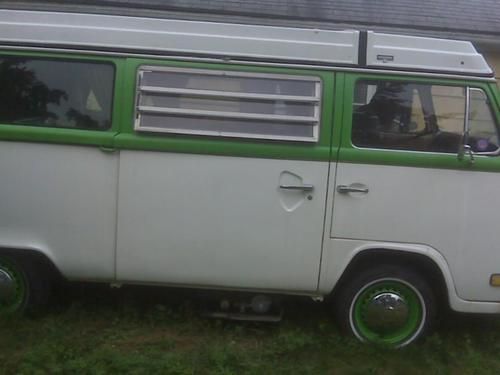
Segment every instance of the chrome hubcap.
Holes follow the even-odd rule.
[[[15,295],[15,281],[10,274],[6,271],[0,268],[0,304],[3,302],[9,302],[13,300]]]
[[[373,296],[368,303],[365,316],[365,322],[369,328],[376,332],[381,333],[394,331],[403,327],[407,322],[409,315],[409,309],[407,303],[403,297],[393,292],[382,292]]]

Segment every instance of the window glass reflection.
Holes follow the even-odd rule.
[[[111,116],[114,69],[112,65],[107,63],[93,63],[62,60],[36,59],[20,57],[0,57],[0,123],[39,126],[101,130],[108,129],[111,125]]]

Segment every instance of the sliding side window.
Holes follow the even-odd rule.
[[[281,140],[315,142],[319,140],[321,80],[317,77],[224,71],[143,66],[139,68],[135,130],[143,132],[152,132]]]
[[[12,57],[0,56],[0,123],[7,124],[97,130],[105,130],[111,127],[111,119],[114,76],[114,65],[107,63],[24,57]]]

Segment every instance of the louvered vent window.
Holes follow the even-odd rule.
[[[265,139],[316,142],[319,136],[321,80],[315,77],[237,72],[155,67],[141,67],[138,73],[138,86],[135,130],[139,131]]]

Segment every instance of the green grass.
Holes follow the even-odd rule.
[[[423,342],[401,350],[388,350],[360,344],[353,340],[339,335],[326,310],[321,305],[306,301],[287,301],[287,312],[282,323],[245,323],[203,319],[198,314],[197,299],[190,294],[155,288],[128,288],[112,291],[102,287],[82,287],[76,286],[54,304],[44,316],[36,318],[13,318],[0,320],[0,374],[106,374],[110,373],[131,374],[403,374],[500,374],[500,318],[452,315],[445,317],[438,332]]]

